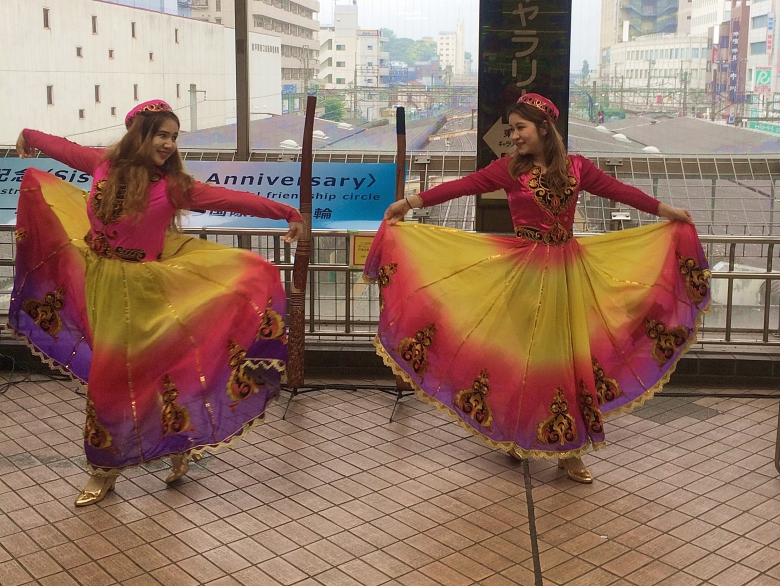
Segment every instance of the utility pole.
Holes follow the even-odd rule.
[[[651,101],[651,84],[652,70],[655,63],[654,59],[649,59],[648,62],[649,67],[648,68],[647,88],[647,92],[648,108],[649,108]]]
[[[249,90],[249,70],[248,13],[247,0],[235,0],[235,39],[236,61],[236,84],[237,126],[236,135],[237,141],[236,158],[241,161],[248,161],[250,153],[250,125]]]

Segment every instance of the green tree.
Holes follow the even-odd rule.
[[[581,73],[583,83],[587,80],[589,76],[590,70],[589,64],[587,60],[584,60],[583,63]]]
[[[436,43],[430,39],[421,39],[413,42],[412,46],[407,51],[407,57],[406,61],[409,65],[419,62],[425,62],[431,60],[432,57],[436,56]]]
[[[324,110],[323,118],[337,122],[342,120],[344,108],[343,99],[337,96],[328,96],[322,102]]]
[[[383,28],[380,30],[380,34],[387,39],[384,43],[383,49],[389,53],[389,60],[407,62],[407,51],[415,42],[409,38],[398,38],[391,29]]]

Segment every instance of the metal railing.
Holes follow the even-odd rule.
[[[718,236],[704,235],[700,237],[707,252],[712,270],[712,304],[710,313],[706,315],[699,336],[699,347],[723,345],[780,348],[780,263],[776,258],[780,252],[780,237],[736,236]],[[362,269],[349,266],[350,250],[350,235],[344,231],[314,231],[307,289],[307,309],[306,328],[308,344],[347,347],[368,347],[376,331],[379,315],[378,286],[362,282]],[[286,287],[291,285],[294,247],[281,241],[282,231],[227,229],[194,229],[184,231],[194,236],[232,246],[251,249],[279,267]],[[15,250],[12,226],[0,226],[0,312],[6,313],[13,279],[13,258]],[[374,232],[358,232],[358,235],[372,235]]]

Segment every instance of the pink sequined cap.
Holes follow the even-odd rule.
[[[551,120],[554,124],[556,122],[559,116],[559,110],[550,100],[539,94],[533,93],[528,93],[518,98],[518,103],[526,103],[544,112]]]
[[[157,100],[153,100],[141,103],[128,112],[125,118],[125,124],[126,128],[129,128],[133,119],[137,114],[149,112],[149,113],[162,112],[172,112],[172,109],[170,105],[164,101],[159,99]]]

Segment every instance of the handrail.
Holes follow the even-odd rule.
[[[705,316],[697,344],[699,348],[729,345],[739,347],[760,346],[780,350],[780,298],[775,291],[780,280],[780,270],[773,268],[774,255],[780,250],[780,236],[747,236],[701,235],[700,239],[705,248],[715,246],[718,250],[717,260],[725,262],[728,269],[712,270],[713,300],[711,313]],[[313,230],[312,235],[312,259],[308,270],[309,280],[306,289],[306,327],[308,344],[356,344],[367,347],[375,333],[379,317],[377,287],[360,283],[361,268],[349,266],[349,238],[351,234],[370,236],[376,231]],[[262,253],[279,268],[287,289],[291,286],[294,249],[280,240],[285,230],[238,228],[189,228],[182,231],[195,237],[215,239],[236,246],[251,246],[257,252]],[[0,236],[11,251],[11,258],[0,258],[0,266],[6,275],[8,287],[13,268],[13,226],[0,226]],[[754,292],[748,305],[744,304],[746,288]],[[757,265],[755,272],[735,269]],[[714,254],[709,264],[716,264]],[[593,234],[583,233],[578,236],[586,237]]]

